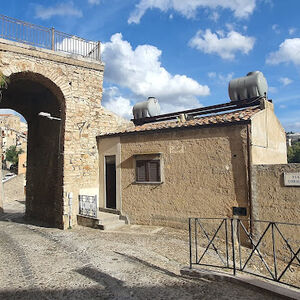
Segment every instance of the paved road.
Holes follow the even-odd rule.
[[[145,226],[130,226],[114,232],[103,232],[99,230],[80,227],[70,230],[64,231],[27,224],[22,220],[22,215],[12,208],[10,214],[0,215],[0,299],[101,299],[276,299],[271,296],[245,287],[229,283],[204,280],[196,280],[182,277],[179,273],[181,267],[187,265],[188,255],[186,233],[182,231],[164,228]],[[18,206],[24,205],[17,202]]]

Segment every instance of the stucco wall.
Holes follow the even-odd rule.
[[[291,173],[300,172],[300,164],[281,164],[277,165],[258,165],[252,167],[252,191],[253,213],[253,218],[260,220],[276,221],[294,223],[300,223],[300,187],[284,186],[284,173]]]
[[[286,137],[284,129],[280,123],[274,112],[273,104],[268,101],[264,100],[261,104],[266,108],[259,112],[254,115],[251,119],[251,138],[252,160],[252,164],[282,164],[287,163],[287,156]]]
[[[297,251],[300,243],[300,226],[284,224],[287,223],[300,224],[300,187],[284,186],[284,173],[295,173],[300,172],[300,164],[279,164],[277,165],[258,165],[252,167],[252,207],[253,219],[285,223],[283,224],[277,224],[278,228],[293,249]],[[286,262],[290,260],[292,255],[285,241],[284,241],[275,227],[274,231],[275,245],[277,258]],[[272,254],[273,250],[273,246],[271,243],[271,228],[262,240],[260,246],[260,251]],[[268,223],[253,222],[253,231],[254,237],[257,241],[266,228]]]
[[[122,170],[121,183],[122,208],[120,212],[128,218],[131,223],[164,225],[176,227],[186,227],[188,217],[217,217],[232,216],[232,206],[239,206],[248,207],[247,170],[247,154],[246,125],[236,125],[235,126],[167,131],[169,132],[139,133],[120,136],[121,148],[121,164],[116,166]],[[161,153],[163,164],[164,182],[160,184],[147,184],[135,183],[134,154],[153,153]],[[111,139],[108,137],[99,139],[99,151],[101,152],[101,140]]]

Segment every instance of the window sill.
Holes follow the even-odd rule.
[[[134,184],[138,184],[138,185],[142,184],[145,185],[143,184],[148,185],[160,185],[164,183],[162,181],[158,182],[144,182],[136,181],[132,183]]]

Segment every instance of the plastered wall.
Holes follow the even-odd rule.
[[[221,217],[232,216],[232,206],[239,206],[248,207],[247,168],[247,152],[246,125],[236,125],[235,126],[168,131],[170,132],[139,133],[120,137],[121,147],[121,162],[120,166],[122,170],[121,182],[122,200],[122,214],[126,216],[131,223],[164,225],[176,227],[187,228],[187,217]],[[163,161],[163,174],[164,182],[157,184],[147,184],[135,183],[134,154],[153,153],[160,153]]]
[[[254,115],[251,119],[251,146],[252,164],[283,164],[287,162],[286,135],[284,129],[280,123],[274,112],[273,108],[273,104],[268,101],[264,100],[262,103],[265,109],[262,110]]]

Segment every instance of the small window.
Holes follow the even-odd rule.
[[[135,172],[135,182],[138,183],[162,183],[164,179],[163,172],[163,161],[161,153],[143,153],[141,154],[135,154],[134,156],[135,166],[134,164]]]

